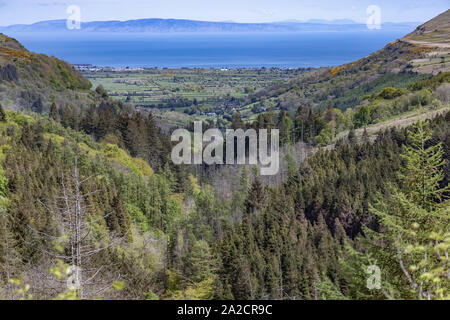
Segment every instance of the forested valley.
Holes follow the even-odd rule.
[[[0,36],[0,299],[272,299],[306,300],[327,299],[450,299],[449,251],[450,189],[450,73],[444,68],[435,74],[415,72],[405,59],[405,54],[415,58],[429,49],[418,50],[397,42],[366,59],[349,65],[305,75],[313,80],[301,91],[294,81],[256,93],[259,100],[270,94],[278,101],[279,113],[270,108],[245,121],[237,111],[230,115],[229,129],[279,129],[282,148],[283,176],[270,181],[261,177],[257,166],[237,166],[175,165],[171,160],[172,143],[169,130],[159,126],[152,112],[111,98],[101,84],[93,91],[89,81],[67,64],[55,59],[29,52],[12,38]],[[334,83],[348,84],[366,73],[376,73],[377,79],[326,98]],[[204,119],[204,130],[216,126],[214,119]],[[295,151],[301,148],[308,150],[304,158],[297,160]],[[214,176],[231,187],[225,191],[214,180]],[[380,279],[370,280],[374,269],[379,271]],[[285,103],[295,95],[295,105]],[[393,65],[406,69],[393,71]]]
[[[340,139],[333,150],[318,151],[298,168],[292,167],[286,181],[278,186],[263,185],[256,170],[243,169],[234,193],[227,202],[219,201],[211,187],[198,181],[189,168],[171,165],[168,156],[168,138],[157,131],[150,116],[144,117],[139,113],[127,116],[99,108],[99,117],[89,113],[77,123],[53,113],[47,118],[36,115],[32,117],[8,111],[2,113],[2,237],[2,264],[3,294],[51,298],[59,291],[64,294],[64,259],[71,256],[67,243],[70,229],[64,225],[65,206],[81,205],[87,222],[82,266],[95,277],[86,286],[84,297],[102,296],[108,298],[264,299],[383,298],[382,291],[368,291],[365,285],[365,269],[371,261],[386,268],[382,273],[391,276],[402,297],[414,297],[398,263],[392,263],[396,256],[395,241],[384,234],[391,226],[378,217],[379,211],[389,216],[391,207],[382,201],[391,201],[405,210],[411,206],[424,216],[442,211],[442,225],[430,226],[430,232],[436,233],[441,250],[447,251],[448,234],[440,234],[448,224],[449,138],[449,112],[415,127],[403,129],[387,129],[379,133],[372,143],[368,137]],[[440,286],[444,298],[449,285],[444,275],[434,275],[429,287]],[[417,180],[426,177],[427,204],[413,195],[422,192]],[[420,227],[407,218],[401,226],[404,232],[412,232]],[[424,236],[422,245],[435,246]],[[90,124],[91,119],[102,119],[102,123]],[[408,245],[417,245],[414,236]],[[103,138],[99,144],[92,137]],[[404,196],[397,200],[397,192]],[[413,161],[420,161],[416,168]]]

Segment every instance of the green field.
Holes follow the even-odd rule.
[[[223,114],[225,110],[230,111],[229,109],[252,108],[249,96],[261,89],[269,87],[278,83],[286,82],[302,73],[304,69],[268,69],[263,68],[259,69],[150,69],[131,71],[86,71],[82,73],[92,82],[93,86],[103,85],[111,97],[124,101],[132,102],[139,107],[166,109],[204,117],[213,114]],[[261,106],[261,111],[271,106]]]

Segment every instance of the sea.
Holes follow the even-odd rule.
[[[406,32],[398,31],[369,30],[356,32],[313,32],[291,33],[231,33],[227,34],[169,33],[164,34],[138,33],[24,33],[8,34],[21,42],[28,50],[59,58],[73,64],[91,64],[95,66],[123,68],[155,67],[164,68],[247,68],[266,67],[293,68],[335,66],[356,60],[382,48],[390,42],[403,36]]]

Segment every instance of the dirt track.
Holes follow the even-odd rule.
[[[405,127],[417,122],[421,120],[431,119],[437,116],[446,112],[450,111],[450,106],[446,106],[448,107],[441,108],[437,110],[431,110],[423,113],[417,114],[412,114],[401,118],[389,120],[378,124],[371,125],[366,128],[369,135],[375,134],[384,129],[394,127]],[[356,130],[357,133],[362,134],[365,129],[361,128]]]

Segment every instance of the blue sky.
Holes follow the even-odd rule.
[[[32,23],[43,20],[64,19],[68,17],[66,11],[69,5],[78,5],[81,10],[81,21],[110,20],[125,20],[145,18],[181,18],[199,20],[249,22],[265,22],[289,20],[330,19],[350,19],[361,22],[365,22],[367,17],[366,10],[369,5],[378,5],[381,9],[382,21],[397,22],[424,22],[449,8],[449,0],[385,0],[379,1],[371,0],[247,0],[85,0],[0,0],[0,26],[23,23]]]

